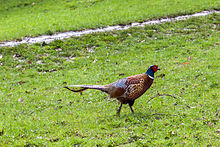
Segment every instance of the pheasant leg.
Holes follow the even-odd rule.
[[[133,114],[134,112],[133,110],[132,107],[134,103],[134,101],[130,101],[129,104],[130,108],[132,112]]]
[[[122,102],[118,110],[117,111],[117,115],[120,115],[120,113],[122,106]]]

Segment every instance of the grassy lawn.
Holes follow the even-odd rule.
[[[22,45],[11,48],[0,48],[0,78],[1,82],[0,91],[0,146],[10,145],[63,146],[77,145],[92,146],[98,145],[107,146],[123,145],[127,146],[158,145],[214,146],[218,146],[220,137],[219,113],[220,109],[219,90],[220,61],[219,38],[219,14],[214,14],[206,17],[195,18],[185,21],[148,26],[141,28],[134,28],[124,31],[120,31],[92,34],[61,41],[58,40],[49,44]],[[106,84],[128,76],[145,72],[151,64],[158,64],[161,69],[157,74],[153,85],[134,105],[135,114],[131,113],[127,104],[122,108],[121,117],[115,116],[119,104],[116,100],[108,98],[106,94],[99,91],[91,90],[85,91],[82,96],[59,87],[69,84]],[[147,103],[148,100],[159,92],[174,95],[179,98],[178,100],[168,97],[158,97]],[[106,3],[110,1],[102,1]]]
[[[73,30],[80,30],[88,28],[92,28],[103,27],[108,25],[123,24],[127,24],[135,21],[140,22],[149,19],[164,17],[196,12],[209,9],[219,9],[219,3],[215,0],[155,0],[157,1],[149,0],[80,0],[64,0],[16,0],[6,0],[8,1],[0,0],[0,41],[15,39],[20,39],[26,36],[35,36],[43,34],[52,34],[56,32],[66,31]]]

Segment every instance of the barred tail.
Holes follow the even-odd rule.
[[[93,89],[100,90],[104,92],[108,92],[105,90],[105,86],[101,85],[71,85],[63,87],[71,91],[76,92],[81,92],[88,89]],[[72,89],[68,87],[74,87]]]

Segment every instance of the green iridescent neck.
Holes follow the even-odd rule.
[[[151,79],[154,79],[154,71],[150,68],[149,68],[146,73]]]

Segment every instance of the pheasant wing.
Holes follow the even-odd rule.
[[[139,75],[128,77],[126,83],[125,83],[127,87],[126,86],[126,90],[125,94],[128,99],[133,100],[134,100],[140,96],[144,93],[144,76],[143,78],[142,74]]]

